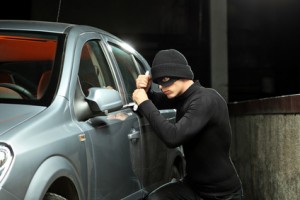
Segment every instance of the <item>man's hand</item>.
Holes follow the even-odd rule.
[[[137,79],[136,80],[136,87],[137,89],[133,92],[132,97],[133,100],[136,104],[136,108],[133,109],[135,110],[137,109],[137,105],[139,105],[143,102],[147,100],[148,100],[148,98],[147,93],[151,85],[152,81],[150,74],[149,76],[149,71],[148,71],[144,74],[146,75],[139,75]]]
[[[149,99],[148,98],[146,91],[144,90],[146,89],[137,89],[133,92],[132,97],[133,101],[138,105],[139,105],[143,102]]]
[[[136,88],[140,89],[144,89],[147,93],[150,87],[152,82],[151,76],[149,75],[139,75],[137,79],[136,80]]]

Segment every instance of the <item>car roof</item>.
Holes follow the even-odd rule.
[[[5,30],[26,31],[36,31],[61,34],[66,34],[72,30],[73,31],[77,31],[78,33],[83,32],[96,32],[100,33],[104,35],[107,35],[118,40],[120,40],[119,38],[99,28],[90,26],[88,25],[83,25],[67,23],[57,22],[46,21],[24,20],[0,20],[0,30]]]

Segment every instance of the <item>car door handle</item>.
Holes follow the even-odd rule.
[[[134,129],[133,128],[130,132],[130,134],[128,134],[129,141],[130,140],[134,140],[134,141],[140,137],[140,131],[138,131]]]

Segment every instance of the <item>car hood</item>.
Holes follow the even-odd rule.
[[[39,106],[26,105],[8,104],[0,104],[0,135],[1,135],[20,124],[34,116],[40,112],[45,109],[45,107]]]

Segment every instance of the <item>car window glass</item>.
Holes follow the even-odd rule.
[[[39,104],[44,105],[48,105],[51,101],[56,90],[57,84],[57,78],[53,79],[53,77],[58,77],[56,72],[53,72],[55,61],[60,59],[55,57],[60,46],[59,43],[59,36],[52,34],[24,33],[20,32],[0,32],[0,52],[1,50],[0,59],[0,98],[1,102]],[[51,87],[47,87],[51,84]]]
[[[137,67],[138,67],[139,70],[141,74],[145,74],[146,70],[145,71],[146,68],[143,64],[138,58],[134,56],[135,57],[133,57]]]
[[[112,88],[117,90],[112,74],[107,61],[103,52],[100,46],[99,41],[94,40],[86,43],[83,47],[80,60],[79,74],[79,78],[82,89],[85,95],[88,95],[88,92],[89,88],[94,87],[101,87]]]
[[[132,102],[132,94],[136,87],[135,81],[139,73],[133,60],[131,54],[128,53],[122,49],[114,45],[111,45],[111,48],[118,65],[123,78],[126,90],[126,99],[130,102]]]

